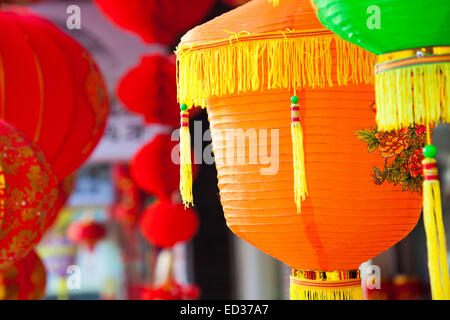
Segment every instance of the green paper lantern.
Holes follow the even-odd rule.
[[[313,0],[313,5],[320,20],[325,26],[344,39],[378,55],[375,69],[375,79],[378,128],[382,130],[392,130],[417,124],[429,126],[441,121],[450,123],[450,0],[384,0],[380,1],[364,0]]]
[[[435,46],[445,46],[450,45],[450,0],[386,0],[382,1],[364,0],[314,0],[317,10],[317,14],[321,22],[329,29],[344,39],[378,55],[408,49]]]

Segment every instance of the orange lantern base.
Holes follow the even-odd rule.
[[[322,271],[308,271],[294,270],[293,268],[290,278],[290,296],[291,300],[364,300],[363,293],[361,286],[360,270],[326,272]]]

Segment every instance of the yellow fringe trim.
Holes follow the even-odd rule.
[[[333,277],[328,276],[324,278],[319,277],[311,279],[307,277],[301,271],[300,273],[294,269],[291,275],[290,296],[291,300],[364,300],[361,284],[361,280],[358,272],[356,278],[347,278]],[[342,272],[326,272],[326,274],[342,274]],[[306,275],[310,275],[308,271]],[[320,272],[322,275],[324,272]]]
[[[433,299],[438,300],[450,300],[450,286],[449,273],[447,261],[446,239],[443,222],[439,180],[424,180],[423,195],[423,215],[424,223],[427,239],[428,265],[429,269],[431,290]],[[435,159],[426,158],[422,164],[435,163]]]
[[[274,7],[278,6],[280,2],[280,0],[268,0],[269,2],[269,3],[273,4]]]
[[[417,65],[389,70],[380,73],[375,76],[376,101],[377,109],[376,119],[379,129],[387,131],[411,126],[415,124],[426,125],[442,121],[446,122],[450,122],[450,63],[438,63],[437,64],[421,65]]]
[[[292,122],[291,129],[293,152],[294,180],[295,202],[297,206],[297,213],[301,213],[301,202],[305,200],[306,196],[308,196],[308,190],[306,177],[305,162],[304,150],[303,137],[303,130],[300,122]]]
[[[187,207],[193,204],[192,181],[193,182],[192,174],[191,153],[191,149],[190,134],[189,127],[181,127],[180,130],[180,191],[183,203]]]
[[[312,87],[318,87],[333,86],[334,82],[341,86],[350,83],[373,83],[373,67],[375,60],[374,55],[354,45],[339,38],[326,29],[299,31],[292,30],[253,35],[249,34],[234,34],[228,39],[188,45],[184,44],[177,48],[177,77],[178,101],[185,104],[190,108],[194,106],[206,107],[206,100],[212,96],[224,96],[266,89],[294,89],[298,91],[307,86]]]

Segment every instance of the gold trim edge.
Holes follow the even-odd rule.
[[[353,280],[360,279],[360,270],[332,271],[316,271],[300,270],[292,269],[291,274],[291,278],[294,278],[298,280],[309,280],[324,281],[324,282],[328,281],[332,281]]]

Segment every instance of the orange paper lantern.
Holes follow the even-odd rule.
[[[219,182],[220,196],[227,224],[235,234],[293,268],[291,279],[291,298],[296,299],[341,299],[362,298],[358,268],[360,264],[384,251],[407,235],[417,223],[421,207],[420,194],[400,185],[399,181],[380,180],[374,167],[386,172],[395,167],[406,180],[409,176],[393,161],[421,144],[419,135],[412,143],[394,131],[391,138],[382,139],[383,133],[374,132],[374,115],[368,106],[374,98],[374,89],[370,82],[372,56],[360,49],[339,39],[320,25],[308,1],[285,0],[276,8],[264,0],[255,0],[188,32],[182,39],[178,52],[179,71],[178,92],[180,103],[207,107]],[[295,121],[300,122],[303,132],[304,168],[307,184],[307,191],[299,213],[294,190],[294,170],[292,129],[290,124]],[[230,155],[229,132],[243,133],[244,148],[233,151],[239,156]],[[270,164],[259,159],[253,163],[249,155],[254,154],[255,146],[259,156],[267,146]],[[293,105],[301,109],[291,116],[290,97],[297,95]],[[226,56],[228,60],[219,62],[216,58]],[[261,134],[262,130],[267,133],[267,139]],[[235,32],[232,36],[222,30]]]
[[[108,101],[105,85],[98,69],[90,54],[75,41],[46,20],[26,12],[16,13],[1,11],[0,17],[0,118],[13,124],[40,145],[59,180],[70,174],[86,160],[99,141],[105,128],[108,111]]]

